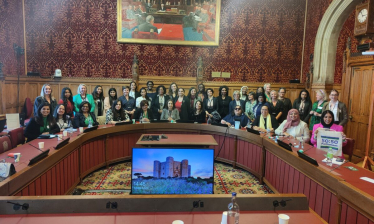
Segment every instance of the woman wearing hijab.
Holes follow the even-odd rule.
[[[288,113],[287,119],[284,121],[282,123],[275,131],[277,135],[283,134],[286,136],[292,136],[295,138],[300,139],[302,138],[304,142],[308,142],[310,138],[309,129],[308,130],[308,125],[300,119],[299,112],[297,109],[291,109]]]
[[[343,132],[343,126],[339,125],[334,123],[334,116],[333,112],[329,110],[325,110],[321,115],[321,123],[316,124],[313,126],[313,130],[312,134],[311,143],[315,146],[313,147],[317,147],[317,134],[319,130],[327,130],[327,129],[335,131],[343,133],[342,134],[343,142],[343,146],[347,144],[346,140],[346,136]]]
[[[263,132],[267,132],[268,129],[270,132],[274,132],[274,128],[275,130],[279,125],[275,117],[269,113],[269,109],[268,106],[264,105],[266,106],[262,106],[261,111],[261,116],[257,116],[252,125],[253,125],[253,129],[256,130]]]

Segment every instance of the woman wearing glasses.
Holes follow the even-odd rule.
[[[79,111],[74,118],[73,127],[76,128],[83,127],[87,127],[91,124],[93,126],[99,125],[98,124],[94,112],[89,112],[92,110],[90,102],[84,101],[79,105]]]
[[[247,116],[245,115],[244,115],[242,107],[237,105],[234,109],[232,113],[228,115],[224,118],[221,121],[222,124],[227,124],[229,127],[235,124],[235,120],[240,120],[240,125],[241,127],[245,127],[248,124],[249,120]]]
[[[138,119],[141,122],[149,122],[155,119],[154,118],[151,108],[150,110],[148,107],[149,105],[147,100],[144,100],[140,102],[140,104],[141,108],[139,108],[135,111],[134,115],[134,119]]]

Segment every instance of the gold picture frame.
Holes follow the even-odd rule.
[[[122,43],[154,44],[175,45],[210,46],[219,46],[220,13],[221,5],[221,0],[202,1],[194,0],[145,0],[134,2],[126,0],[117,0],[117,42]],[[161,3],[166,1],[166,5]],[[189,3],[192,5],[187,5]]]

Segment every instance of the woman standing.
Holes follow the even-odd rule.
[[[154,116],[157,120],[160,120],[160,117],[164,108],[167,108],[167,102],[170,96],[166,95],[165,96],[166,90],[165,86],[161,85],[157,87],[156,92],[159,94],[154,98],[152,100],[152,104],[151,108]]]
[[[77,92],[78,94],[73,97],[74,107],[75,108],[74,110],[76,113],[79,112],[80,108],[79,108],[82,102],[89,102],[91,106],[90,107],[90,112],[94,112],[95,110],[95,103],[92,95],[91,94],[87,94],[87,88],[85,84],[80,84],[78,87]]]
[[[174,103],[172,99],[169,99],[167,102],[167,108],[163,109],[163,111],[161,115],[161,120],[168,120],[170,121],[175,120],[180,120],[179,111],[175,108]]]
[[[347,109],[346,105],[342,102],[338,101],[339,96],[339,92],[337,90],[333,89],[334,90],[331,90],[329,97],[330,99],[329,103],[326,103],[323,108],[323,111],[328,110],[332,111],[334,115],[334,120],[335,124],[340,124],[338,125],[344,126],[348,121],[348,116]]]
[[[278,123],[282,123],[283,122],[282,118],[283,110],[284,112],[284,107],[283,102],[278,99],[278,95],[276,91],[274,90],[272,90],[270,94],[271,96],[271,100],[269,103],[270,105],[269,110],[270,114],[274,116],[278,122]]]
[[[44,134],[54,134],[60,132],[60,130],[56,122],[51,113],[51,107],[49,103],[47,102],[43,102],[43,103],[39,105],[36,111],[38,111],[37,112],[27,125],[24,131],[24,135],[27,139],[27,142],[31,141],[37,138],[38,138],[39,135]]]
[[[102,86],[98,85],[97,85],[92,93],[93,98],[95,103],[95,108],[94,112],[96,117],[102,116],[105,115],[104,112],[104,98]]]
[[[234,91],[233,95],[233,99],[230,103],[229,106],[229,114],[231,114],[235,111],[232,110],[234,110],[236,106],[240,106],[243,111],[243,108],[245,108],[245,101],[241,100],[240,99],[240,92],[238,91]]]
[[[269,109],[270,105],[266,100],[265,94],[260,92],[256,95],[257,103],[253,108],[253,112],[255,117],[256,119],[256,117],[261,115],[261,110],[262,106],[266,105]]]
[[[189,119],[190,105],[188,99],[185,95],[185,92],[183,88],[179,88],[178,91],[178,96],[175,100],[174,104],[176,109],[180,112],[179,113],[181,120],[187,120]]]
[[[115,100],[113,103],[111,108],[109,109],[108,110],[106,114],[106,124],[115,124],[119,122],[126,122],[130,120],[129,116],[125,113],[122,107],[122,104],[120,100]]]
[[[229,109],[229,105],[232,100],[231,96],[228,96],[229,90],[230,89],[226,86],[221,86],[219,89],[219,96],[217,97],[218,101],[218,112],[222,118],[226,116],[230,113]]]
[[[271,94],[270,96],[271,89],[271,85],[270,83],[266,83],[265,85],[264,83],[264,87],[265,93],[264,91],[266,98],[266,99],[269,103],[271,100]]]
[[[60,129],[60,131],[63,131],[65,129],[70,127],[71,123],[71,118],[70,116],[66,114],[65,106],[62,104],[58,104],[54,112],[53,116],[55,119],[56,123]]]
[[[136,98],[136,107],[139,108],[140,108],[140,102],[144,100],[147,100],[148,102],[149,108],[151,108],[151,100],[147,94],[147,92],[146,88],[142,87],[144,88],[141,88],[139,92],[140,92],[140,97]]]
[[[91,123],[92,126],[94,126],[98,125],[94,112],[92,112],[91,104],[89,102],[85,101],[84,101],[78,106],[79,110],[77,114],[76,112],[76,116],[74,118],[73,124],[74,128],[84,127],[88,127]]]
[[[284,87],[281,87],[278,92],[278,100],[282,101],[283,103],[283,107],[282,120],[283,122],[286,118],[287,120],[287,115],[289,110],[292,109],[292,104],[289,98],[285,98],[286,90]]]
[[[147,83],[147,87],[146,92],[148,97],[152,100],[157,94],[157,92],[153,89],[154,85],[153,81],[148,81]]]
[[[105,97],[104,102],[104,113],[106,114],[108,110],[112,107],[114,101],[117,100],[117,92],[115,88],[110,88],[108,92],[108,97]]]
[[[310,112],[309,116],[311,116],[310,124],[309,126],[309,130],[313,130],[313,126],[321,122],[321,116],[323,108],[323,106],[327,103],[326,98],[326,92],[323,90],[321,89],[316,91],[316,99],[317,101],[313,103],[312,108]]]
[[[214,92],[213,89],[209,88],[206,91],[207,97],[204,99],[203,104],[203,108],[206,112],[206,115],[210,117],[212,117],[211,113],[214,111],[217,111],[217,113],[219,109],[218,104],[218,100],[217,98],[213,96]]]
[[[137,99],[140,95],[140,94],[137,90],[137,85],[135,81],[133,81],[130,83],[130,87],[129,96],[134,97],[132,98]],[[110,108],[112,105],[111,103]]]
[[[246,101],[247,99],[248,87],[246,86],[242,86],[240,92],[240,100]]]
[[[207,97],[205,87],[205,85],[201,83],[198,85],[198,90],[197,94],[198,98],[202,101]]]
[[[45,102],[49,103],[51,105],[51,109],[53,112],[56,106],[57,106],[57,102],[55,98],[53,97],[52,93],[52,89],[50,85],[51,84],[44,84],[41,90],[40,96],[37,97],[34,102],[34,115],[38,114],[38,111],[39,105],[43,104]]]
[[[253,122],[255,118],[255,115],[254,110],[253,110],[257,103],[257,100],[255,98],[255,94],[254,92],[250,92],[249,91],[248,96],[245,106],[245,110],[244,114],[248,117],[251,122]]]
[[[197,95],[197,91],[195,87],[191,87],[187,96],[187,97],[189,100],[191,112],[195,109],[195,104],[198,99]]]
[[[173,82],[173,83],[170,84],[169,89],[169,93],[168,91],[169,98],[173,100],[174,102],[175,100],[178,96],[177,89],[178,91],[178,87],[177,84]]]
[[[59,101],[58,104],[63,104],[65,109],[65,113],[72,118],[74,117],[74,104],[71,89],[67,87],[64,87],[61,92],[61,96]]]
[[[295,100],[293,104],[293,109],[297,109],[299,112],[300,119],[305,122],[308,123],[309,119],[309,116],[308,116],[311,110],[312,106],[312,102],[311,102],[309,93],[306,89],[302,89],[300,93],[298,99]]]

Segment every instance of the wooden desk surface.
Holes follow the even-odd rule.
[[[369,218],[374,218],[374,212],[370,207],[374,206],[373,184],[359,179],[364,176],[374,179],[374,174],[349,162],[333,171],[320,161],[324,158],[324,152],[307,145],[304,150],[306,154],[314,158],[319,162],[320,166],[316,167],[299,158],[296,152],[299,148],[294,148],[292,153],[282,149],[271,140],[263,136],[259,136],[240,130],[230,129],[208,125],[196,124],[142,124],[119,126],[108,125],[99,127],[97,131],[81,134],[76,133],[71,139],[68,145],[59,150],[52,149],[58,144],[57,139],[35,140],[30,143],[36,146],[38,141],[45,141],[45,149],[50,148],[49,156],[31,167],[27,166],[29,160],[41,152],[27,144],[0,154],[0,158],[10,162],[14,160],[5,157],[9,152],[21,152],[22,156],[20,161],[16,166],[17,173],[13,176],[0,183],[0,195],[15,195],[19,196],[38,195],[54,195],[54,188],[48,189],[50,181],[58,187],[60,183],[66,186],[57,189],[58,194],[64,194],[69,191],[69,187],[74,187],[84,176],[97,169],[109,164],[131,158],[130,147],[134,147],[140,135],[146,133],[153,133],[170,135],[178,133],[183,136],[206,134],[213,135],[215,140],[223,147],[218,159],[219,161],[230,162],[252,172],[257,170],[260,179],[275,176],[279,173],[283,174],[292,168],[289,177],[291,181],[282,192],[287,193],[294,193],[295,189],[290,188],[294,182],[298,183],[299,179],[293,179],[293,172],[303,175],[303,183],[308,184],[307,192],[314,190],[309,196],[312,204],[318,204],[318,214],[322,216],[325,210],[321,208],[321,199],[325,199],[323,191],[330,194],[332,199],[331,204],[346,210],[349,205],[348,214],[355,214],[351,211],[357,211]],[[351,171],[343,166],[355,166],[359,171]],[[61,175],[61,182],[54,183],[55,175]],[[336,210],[331,210],[332,213],[325,215],[331,218]],[[279,179],[274,179],[270,181],[274,186]],[[63,178],[74,177],[67,183]],[[39,188],[43,186],[41,192],[34,190]],[[215,149],[218,154],[219,149],[216,144]],[[195,140],[187,139],[183,140],[190,142]],[[290,180],[285,175],[285,181]],[[56,164],[60,166],[55,168]],[[266,156],[265,160],[261,159]]]
[[[175,220],[182,220],[186,224],[216,224],[221,223],[222,217],[222,212],[208,212],[174,213],[169,212],[157,213],[149,213],[129,213],[95,214],[60,214],[34,215],[0,216],[0,223],[15,224],[37,224],[46,223],[63,224],[67,223],[72,224],[98,223],[115,224],[170,224]],[[277,212],[263,212],[259,213],[255,212],[240,212],[240,224],[260,223],[263,224],[273,224],[278,223],[278,214],[286,214],[290,217],[289,224],[307,223],[305,221],[309,224],[315,224],[326,223],[313,212],[297,211],[287,211],[279,213]]]
[[[184,134],[164,134],[169,138],[165,139],[160,138],[160,140],[158,141],[142,141],[143,136],[154,135],[160,135],[158,134],[153,134],[149,133],[151,134],[143,134],[139,139],[136,144],[141,145],[169,145],[171,146],[176,145],[197,146],[213,146],[218,145],[218,144],[212,135],[204,135]]]

